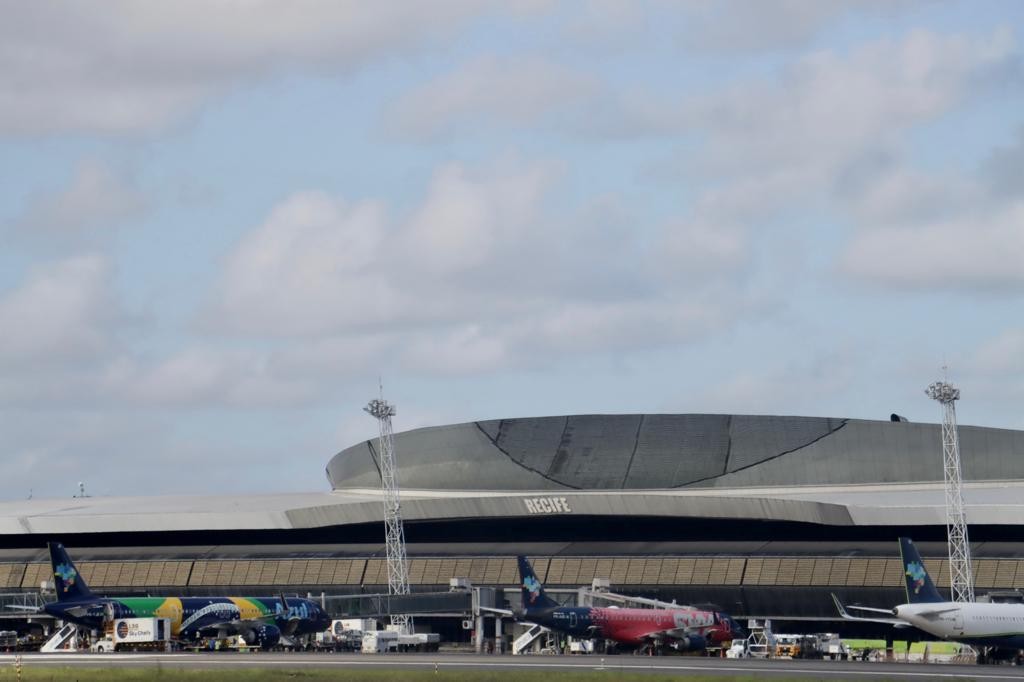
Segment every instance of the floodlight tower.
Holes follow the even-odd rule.
[[[400,499],[396,473],[397,466],[394,453],[391,417],[396,414],[395,407],[382,399],[371,400],[364,410],[379,421],[379,455],[385,513],[386,550],[388,575],[389,593],[393,595],[410,594],[403,525],[400,510]],[[411,617],[405,614],[391,614],[391,624],[398,627],[400,633],[411,634],[413,622]]]
[[[942,380],[929,385],[924,393],[941,404],[944,412],[942,431],[946,518],[952,601],[958,602],[974,602],[974,594],[971,559],[966,518],[962,493],[962,475],[955,408],[955,402],[960,396],[960,390]]]

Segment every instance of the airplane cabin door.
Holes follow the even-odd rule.
[[[569,615],[569,624],[571,629],[577,629],[577,613],[573,610]]]
[[[964,629],[964,624],[963,609],[957,608],[953,613],[953,628],[954,634],[963,635]]]

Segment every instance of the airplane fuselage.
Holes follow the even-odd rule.
[[[622,644],[637,645],[653,642],[675,643],[686,649],[702,649],[708,644],[718,644],[732,639],[734,635],[729,618],[713,612],[695,609],[650,609],[583,607],[556,607],[544,609],[528,609],[523,615],[523,619],[575,637],[610,639]]]
[[[925,632],[944,639],[987,646],[995,646],[1011,648],[1024,648],[1024,604],[988,603],[931,602],[899,605],[893,609],[894,615]]]
[[[89,600],[53,602],[44,606],[44,611],[58,618],[98,630],[107,619],[162,617],[170,619],[172,636],[186,640],[214,624],[230,620],[261,621],[296,635],[309,634],[325,630],[330,624],[330,618],[318,604],[307,599],[297,598],[286,598],[287,610],[278,597],[97,597]]]

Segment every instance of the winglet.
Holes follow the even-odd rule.
[[[832,593],[831,597],[841,618],[847,620],[863,622],[886,623],[894,626],[898,628],[910,626],[906,621],[895,617],[890,610],[858,606],[851,606],[848,608],[858,611],[863,611],[871,613],[885,614],[885,617],[874,616],[870,617],[856,616],[851,614],[834,593]]]
[[[840,616],[844,619],[852,619],[852,618],[844,606],[835,593],[831,593],[832,599]]]

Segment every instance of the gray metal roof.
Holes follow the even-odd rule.
[[[940,432],[939,425],[796,417],[713,415],[593,415],[479,422],[414,430],[396,435],[403,517],[410,521],[540,518],[554,515],[786,521],[838,526],[944,525]],[[291,494],[73,498],[0,503],[0,535],[54,536],[87,533],[312,529],[381,522],[383,515],[373,441],[346,448],[332,459],[326,470],[334,491]],[[1024,525],[1024,432],[966,426],[960,429],[970,524]]]
[[[449,491],[403,490],[402,515],[408,521],[533,518],[558,515],[661,517],[668,519],[738,519],[803,522],[838,526],[943,525],[944,501],[941,484],[925,484],[751,488],[683,489],[651,491]],[[107,533],[250,529],[305,529],[382,522],[383,510],[379,490],[361,490],[274,495],[107,497],[23,501],[0,503],[0,535],[58,535],[70,533]],[[1024,482],[968,483],[965,494],[971,524],[1024,524]]]
[[[402,487],[451,490],[623,490],[759,486],[836,485],[941,481],[941,426],[932,424],[807,417],[679,414],[675,415],[590,415],[494,420],[418,429],[394,435]],[[962,426],[959,431],[965,479],[988,481],[1024,479],[1024,431]],[[333,489],[371,488],[380,484],[374,441],[365,441],[339,452],[327,465],[327,477]]]

